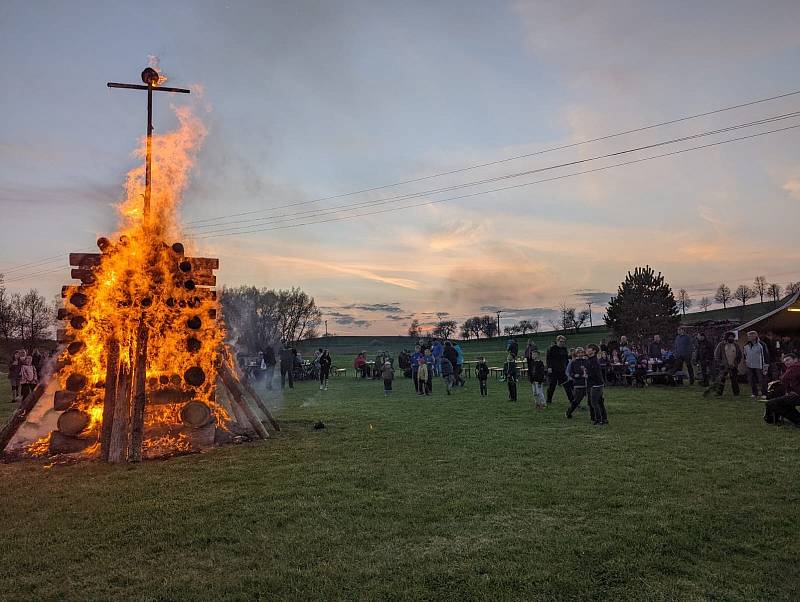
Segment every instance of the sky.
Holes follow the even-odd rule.
[[[300,287],[316,299],[333,334],[403,334],[414,317],[424,324],[502,310],[503,326],[524,318],[539,320],[545,330],[561,303],[581,308],[591,300],[594,324],[602,321],[603,307],[630,269],[649,263],[676,289],[686,288],[696,302],[723,281],[733,288],[760,275],[780,284],[800,279],[800,248],[796,245],[800,208],[800,128],[576,176],[569,174],[672,151],[800,124],[800,117],[564,167],[560,165],[800,110],[800,94],[675,124],[433,178],[427,176],[515,157],[707,111],[800,90],[794,74],[800,61],[800,3],[795,1],[539,2],[57,2],[0,2],[0,53],[7,76],[0,97],[4,126],[0,132],[0,269],[11,292],[34,288],[51,298],[68,279],[67,252],[92,248],[97,237],[114,231],[126,173],[139,162],[133,152],[145,127],[144,94],[106,88],[108,80],[135,83],[153,55],[173,86],[193,88],[190,96],[155,95],[155,130],[162,133],[178,127],[172,107],[191,105],[208,130],[180,208],[192,253],[220,258],[219,286]],[[542,172],[480,184],[474,182],[548,168]]]

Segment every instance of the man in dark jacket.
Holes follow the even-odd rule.
[[[693,343],[692,339],[686,332],[684,328],[679,328],[674,344],[674,365],[672,371],[672,376],[683,369],[685,363],[689,378],[689,384],[693,386],[695,379],[694,369],[692,363]]]
[[[696,357],[697,363],[700,369],[701,380],[701,384],[704,388],[709,386],[709,376],[711,367],[713,362],[714,348],[704,333],[701,332],[697,334],[695,347],[696,351]]]
[[[559,335],[556,340],[556,344],[552,345],[547,352],[546,359],[548,378],[547,403],[551,404],[556,387],[562,385],[571,405],[573,400],[572,384],[568,379],[566,375],[566,368],[569,360],[566,345],[566,339],[563,335]]]
[[[295,355],[288,342],[284,341],[279,354],[280,358],[281,388],[285,388],[287,373],[288,375],[289,388],[293,388],[294,380],[293,376]]]
[[[648,347],[648,358],[657,360],[661,362],[662,356],[662,344],[661,340],[660,335],[656,334],[653,338],[653,340]]]

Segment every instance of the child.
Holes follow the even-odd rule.
[[[593,424],[598,425],[604,425],[608,424],[607,413],[604,403],[604,383],[602,371],[598,357],[599,347],[595,344],[589,344],[586,349],[588,358],[587,385],[589,389],[589,399],[591,407],[593,420]]]
[[[545,377],[545,369],[544,362],[540,359],[538,350],[534,349],[531,353],[531,358],[529,361],[529,377],[532,387],[532,389],[537,409],[543,409],[547,406],[546,401],[543,384]]]
[[[317,362],[319,373],[320,390],[328,390],[328,384],[329,376],[332,364],[332,359],[327,349],[324,349],[317,359]]]
[[[509,401],[517,402],[517,370],[515,356],[511,353],[509,353],[503,368],[503,373],[508,385],[509,395]]]
[[[435,359],[433,356],[430,348],[426,348],[424,352],[424,358],[426,365],[427,369],[426,394],[430,395],[432,390],[432,384],[433,378],[435,371]]]
[[[392,365],[390,361],[386,360],[383,365],[381,372],[384,384],[384,395],[387,396],[391,394],[392,390],[392,383],[394,376],[394,371]]]
[[[430,391],[428,389],[428,369],[424,357],[420,357],[418,361],[418,368],[417,375],[419,384],[418,395],[430,395]]]
[[[34,389],[38,382],[38,377],[36,369],[33,365],[33,358],[30,356],[26,356],[20,370],[20,376],[21,396],[24,400]]]
[[[447,394],[450,395],[452,390],[454,379],[454,367],[448,358],[444,357],[439,357],[439,369],[445,383]]]
[[[565,414],[568,419],[572,418],[572,414],[579,406],[583,398],[587,394],[588,384],[588,362],[582,347],[575,348],[575,357],[569,364],[567,368],[567,377],[573,381],[573,400]],[[592,412],[591,401],[587,397],[587,404]],[[594,415],[592,419],[594,422]]]
[[[489,373],[489,368],[487,363],[485,357],[480,357],[478,362],[476,365],[476,377],[478,380],[480,387],[480,396],[488,396],[488,389],[487,384]]]

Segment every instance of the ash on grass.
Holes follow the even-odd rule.
[[[489,399],[480,399],[474,379],[460,395],[448,398],[435,381],[433,398],[416,397],[409,379],[398,378],[391,398],[383,397],[381,381],[334,380],[317,406],[301,407],[319,384],[303,382],[284,392],[280,434],[270,440],[138,466],[134,469],[91,463],[48,468],[38,461],[0,466],[3,529],[0,538],[0,576],[3,600],[543,600],[659,600],[794,601],[800,588],[800,539],[797,534],[799,432],[762,425],[763,406],[743,398],[702,399],[697,388],[608,389],[609,428],[592,428],[585,413],[566,421],[563,391],[558,391],[555,406],[539,412],[521,387],[519,403],[506,402],[504,385],[491,380]],[[327,424],[323,437],[311,427],[317,420]]]

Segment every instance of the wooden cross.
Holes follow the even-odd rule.
[[[143,222],[146,228],[149,222],[151,191],[152,134],[153,129],[152,122],[152,95],[153,91],[158,91],[189,94],[190,90],[186,89],[167,87],[158,87],[160,76],[153,68],[148,67],[142,71],[141,78],[146,85],[128,84],[110,82],[106,83],[109,88],[121,88],[147,91],[147,123],[146,146],[146,160],[145,189],[143,213]]]

